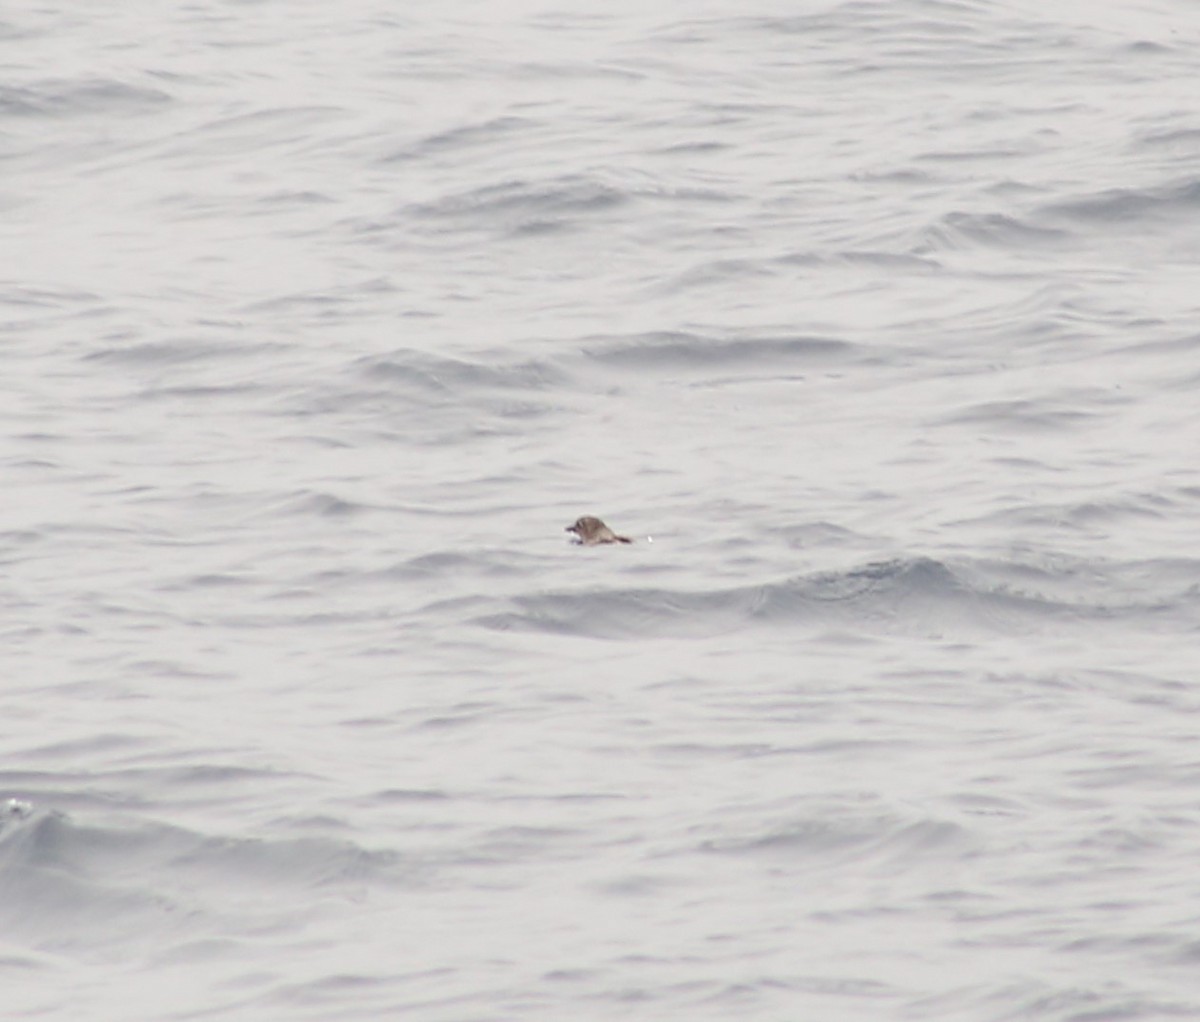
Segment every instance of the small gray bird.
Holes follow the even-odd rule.
[[[629,544],[634,541],[626,537],[617,535],[600,519],[590,516],[579,517],[575,523],[567,527],[565,531],[576,534],[580,545],[593,545],[617,543]]]

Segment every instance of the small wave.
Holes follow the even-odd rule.
[[[409,875],[398,853],[370,852],[345,840],[307,837],[273,839],[212,837],[161,824],[83,823],[64,813],[37,810],[0,832],[0,922],[9,938],[38,942],[51,938],[67,948],[72,941],[63,935],[76,934],[80,949],[96,953],[98,932],[106,935],[106,944],[140,945],[169,939],[189,940],[208,926],[197,900],[198,892],[208,891],[200,900],[245,913],[249,920],[264,912],[282,921],[293,916],[315,888],[352,881],[395,882]]]
[[[309,189],[305,190],[281,190],[265,194],[255,200],[255,204],[263,211],[274,213],[284,209],[307,208],[317,206],[334,205],[338,200],[328,193]]]
[[[357,364],[357,371],[366,378],[408,384],[431,393],[459,393],[465,388],[517,391],[545,391],[555,389],[565,381],[564,374],[546,361],[525,361],[517,363],[470,361],[437,357],[417,351],[404,351],[362,360]]]
[[[382,158],[380,162],[385,165],[399,163],[444,154],[460,154],[464,151],[497,144],[500,140],[513,135],[527,133],[537,126],[537,122],[525,117],[511,116],[501,116],[474,123],[461,125],[432,133],[410,143]]]
[[[1172,222],[1187,223],[1193,221],[1200,204],[1200,178],[1193,177],[1173,183],[1139,189],[1110,189],[1088,196],[1064,202],[1057,202],[1043,207],[1043,215],[1089,225],[1118,226],[1124,224],[1133,229],[1141,229],[1148,220],[1164,224]]]
[[[166,340],[119,344],[107,343],[83,355],[83,361],[147,367],[172,366],[200,362],[224,363],[228,359],[262,354],[279,350],[280,346],[272,344],[238,344],[225,341],[212,341],[195,338],[175,338]]]
[[[455,443],[466,437],[526,431],[531,421],[546,417],[558,409],[557,393],[567,376],[550,361],[508,362],[443,358],[416,351],[400,351],[381,357],[370,357],[356,361],[344,373],[298,396],[295,408],[298,415],[341,414],[348,408],[395,409],[396,414],[414,425],[405,432],[410,441],[415,429],[427,444]]]
[[[64,306],[86,306],[93,310],[103,307],[101,297],[96,293],[73,288],[61,287],[49,287],[10,281],[0,282],[0,303],[17,307],[33,307],[62,311]]]
[[[568,216],[611,211],[625,204],[631,197],[626,190],[585,175],[565,175],[548,181],[514,180],[457,193],[411,207],[410,212],[418,216],[439,220],[467,218],[474,227],[491,219],[499,223],[511,223],[513,217],[537,220],[548,216],[558,218]]]
[[[1039,248],[1058,248],[1071,239],[1070,232],[1033,220],[997,213],[976,214],[955,211],[946,215],[925,230],[921,242],[915,247],[918,252],[937,251],[957,251],[983,245],[1006,251]]]
[[[482,577],[523,577],[531,567],[509,552],[497,552],[473,550],[469,552],[455,552],[445,551],[419,555],[387,570],[383,574],[390,580],[423,580],[438,579],[445,580],[455,577],[475,578]]]
[[[374,509],[368,505],[358,503],[327,492],[304,490],[283,497],[267,512],[271,517],[280,516],[316,516],[326,518],[345,518],[357,515]]]
[[[782,854],[790,858],[799,855],[822,857],[834,854],[843,865],[849,858],[861,859],[878,858],[894,863],[902,863],[912,860],[924,862],[931,856],[960,853],[968,832],[958,824],[932,819],[906,820],[883,816],[876,818],[824,818],[820,816],[791,823],[774,824],[767,830],[754,835],[739,833],[736,837],[704,839],[700,850],[725,855],[763,854]]]
[[[984,426],[997,430],[1024,432],[1056,432],[1089,427],[1101,416],[1099,412],[1085,410],[1080,407],[1080,400],[1057,400],[1027,398],[1023,399],[978,402],[939,419],[937,424]]]
[[[476,621],[490,628],[528,630],[605,637],[704,635],[735,630],[756,623],[790,622],[815,624],[849,616],[878,615],[886,605],[898,605],[903,597],[953,590],[957,584],[952,573],[938,562],[919,560],[908,562],[897,561],[868,565],[850,572],[826,573],[771,584],[694,592],[659,589],[621,589],[575,593],[550,593],[515,598],[516,610],[483,616]]]
[[[815,336],[722,338],[677,331],[661,331],[630,335],[587,337],[583,342],[583,354],[590,360],[613,368],[642,370],[647,369],[742,368],[759,372],[769,369],[800,366],[823,366],[851,361],[862,351],[856,345],[839,339]]]
[[[317,146],[329,136],[319,128],[339,122],[346,112],[336,106],[312,104],[261,108],[245,113],[217,117],[173,138],[166,155],[190,160],[275,149],[293,149]]]
[[[1060,586],[1038,585],[1035,577],[1026,576],[1024,586],[1007,576],[1003,568],[983,563],[953,568],[932,558],[911,558],[869,563],[849,570],[816,573],[761,585],[694,591],[636,588],[544,593],[513,597],[510,607],[474,616],[473,622],[488,629],[530,631],[604,639],[708,636],[754,627],[844,627],[932,636],[966,628],[1006,634],[1017,628],[1046,627],[1055,621],[1107,620],[1120,613],[1156,613],[1180,599],[1128,587],[1120,597],[1108,586],[1100,597],[1093,576]],[[457,605],[464,610],[479,610],[479,599]]]
[[[35,117],[108,116],[116,114],[139,114],[150,108],[162,106],[171,102],[172,97],[161,89],[134,85],[115,79],[84,78],[76,80],[46,80],[31,86],[0,86],[0,117]]]

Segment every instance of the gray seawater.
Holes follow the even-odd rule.
[[[0,15],[0,465],[0,987],[4,1018],[91,1022],[188,1019],[870,1019],[1087,1020],[1200,1018],[1200,108],[1200,9],[1190,0],[1050,4],[1023,0],[840,0],[690,4],[109,2],[9,5]],[[573,548],[563,527],[590,512],[638,540],[632,547]]]

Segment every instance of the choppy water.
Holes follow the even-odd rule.
[[[0,507],[0,987],[6,1018],[81,1020],[254,1019],[1158,1019],[1200,1017],[1200,401],[1200,110],[1200,11],[1187,0],[1086,4],[933,0],[723,4],[19,4],[0,15],[0,403],[4,499]],[[632,548],[572,548],[562,528],[587,512],[638,538]]]

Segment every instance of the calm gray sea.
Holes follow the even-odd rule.
[[[529,2],[13,0],[0,18],[0,1014],[46,1022],[730,1020],[1090,1022],[1200,1018],[1200,7],[1192,0],[820,0]],[[598,514],[634,545],[572,547],[565,525]]]

